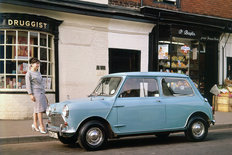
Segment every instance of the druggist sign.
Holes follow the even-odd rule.
[[[7,13],[0,13],[0,28],[9,29],[20,29],[33,30],[47,32],[53,33],[53,32],[57,31],[56,26],[58,24],[62,22],[52,19],[48,17],[35,15],[25,14]]]

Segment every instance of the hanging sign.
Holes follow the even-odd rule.
[[[185,55],[189,53],[190,49],[191,48],[185,45],[181,47],[181,52]]]

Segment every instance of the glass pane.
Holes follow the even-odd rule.
[[[6,58],[9,59],[14,59],[16,54],[16,46],[13,46],[10,45],[6,46]]]
[[[18,31],[18,44],[27,44],[28,42],[28,32],[22,31]]]
[[[53,66],[52,63],[49,63],[49,64],[48,68],[49,67],[48,71],[48,75],[52,75],[53,70]]]
[[[52,87],[52,78],[50,77],[43,77],[43,81],[45,89],[51,89]]]
[[[166,78],[162,80],[162,84],[163,92],[165,96],[179,96],[192,95],[193,93],[192,89],[190,85],[187,81],[183,79],[173,78]]]
[[[16,87],[16,76],[6,76],[6,88],[11,89],[17,88]]]
[[[4,31],[0,31],[0,44],[4,44]]]
[[[38,58],[38,47],[35,47],[31,46],[30,49],[30,57],[33,57]]]
[[[47,75],[47,63],[41,62],[40,65],[40,71],[42,75]]]
[[[19,76],[18,79],[18,89],[26,89],[25,76]]]
[[[18,59],[28,59],[28,46],[18,46]]]
[[[47,49],[45,48],[40,48],[40,60],[47,60]]]
[[[36,32],[30,32],[30,44],[33,45],[38,45],[38,33]]]
[[[4,59],[4,46],[0,46],[0,59]]]
[[[16,62],[14,61],[6,61],[6,73],[11,74],[16,74]]]
[[[19,61],[18,64],[17,73],[20,74],[26,74],[28,69],[28,62],[26,61]]]
[[[6,44],[16,44],[16,31],[7,31],[6,34]]]
[[[140,97],[140,85],[143,84],[143,79],[135,78],[129,78],[131,79],[127,79],[127,80],[123,86],[122,91],[121,89],[120,97]]]
[[[0,61],[0,74],[3,73],[4,73],[4,61]]]
[[[142,89],[144,92],[145,96],[152,97],[159,97],[158,85],[156,80],[154,79],[144,79],[144,85],[143,83],[144,88]]]
[[[4,77],[3,75],[0,75],[0,88],[4,88],[4,80],[5,82]]]
[[[41,32],[40,37],[40,46],[46,46],[46,42],[47,38],[46,40],[47,36],[46,34],[42,34]]]
[[[51,49],[52,45],[52,36],[49,35],[48,38],[48,47],[50,47]]]
[[[48,61],[51,62],[52,58],[52,53],[50,49],[48,51]]]

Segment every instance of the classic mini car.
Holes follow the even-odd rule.
[[[201,141],[205,139],[208,133],[208,128],[215,122],[213,116],[211,107],[207,100],[203,98],[190,78],[186,75],[171,73],[147,72],[132,72],[128,73],[118,73],[112,74],[102,77],[94,91],[86,99],[68,100],[63,102],[50,105],[47,110],[48,119],[47,129],[51,137],[55,137],[65,144],[73,144],[78,142],[81,147],[87,150],[97,150],[103,147],[106,143],[108,139],[141,134],[151,134],[155,135],[159,138],[167,138],[170,133],[179,132],[184,132],[187,138],[192,141]]]

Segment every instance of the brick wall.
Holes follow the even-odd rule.
[[[232,0],[193,0],[181,0],[181,11],[192,13],[201,14],[205,15],[216,16],[226,18],[232,18]]]
[[[232,19],[232,0],[180,0],[180,8],[174,5],[168,4],[161,2],[157,2],[163,0],[143,0],[143,6],[151,6],[157,8],[164,8],[164,9],[180,11],[196,14],[200,14],[204,15],[220,17],[224,18],[228,18]],[[141,6],[141,0],[109,0],[109,4],[112,5],[117,5],[125,7],[136,8],[142,7]]]

